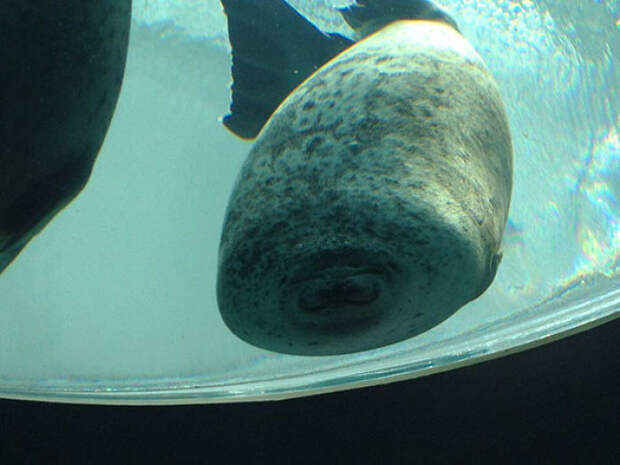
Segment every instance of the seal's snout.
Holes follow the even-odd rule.
[[[298,298],[298,305],[301,310],[314,313],[320,313],[329,310],[337,310],[343,307],[364,305],[375,301],[381,293],[381,276],[368,273],[361,273],[348,276],[337,277],[327,276],[318,277],[305,282],[300,287]]]
[[[343,322],[349,319],[353,320],[369,316],[377,316],[380,312],[381,296],[386,290],[387,282],[394,266],[385,264],[383,260],[370,250],[358,250],[347,248],[315,251],[303,258],[297,259],[298,263],[281,294],[290,296],[284,303],[286,311],[299,313],[301,319],[310,318],[317,325],[333,323],[334,318]]]
[[[337,311],[339,308],[365,305],[377,300],[382,290],[386,271],[382,265],[369,262],[367,252],[345,249],[319,252],[311,255],[294,275],[289,284],[296,295],[298,308],[303,311],[317,314],[331,310]]]

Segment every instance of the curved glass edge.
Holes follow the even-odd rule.
[[[620,290],[617,279],[609,279],[602,285],[586,285],[581,281],[564,291],[535,306],[510,317],[480,326],[451,338],[434,342],[416,350],[418,354],[422,348],[423,357],[416,358],[414,353],[403,351],[371,360],[355,360],[351,364],[334,369],[312,373],[250,380],[233,384],[212,384],[179,380],[158,381],[132,380],[122,386],[108,387],[101,385],[93,388],[91,384],[70,383],[64,386],[47,382],[39,385],[1,382],[0,398],[90,404],[131,405],[163,405],[242,402],[287,399],[358,388],[412,379],[477,363],[515,353],[570,336],[613,320],[620,316]],[[592,287],[596,287],[596,293],[592,294]]]

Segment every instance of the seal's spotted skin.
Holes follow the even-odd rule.
[[[376,348],[414,336],[436,325],[483,292],[493,280],[499,260],[499,249],[510,201],[512,170],[512,150],[508,125],[497,86],[481,59],[457,31],[439,22],[399,21],[364,39],[323,66],[286,99],[263,128],[241,172],[231,197],[220,246],[218,301],[223,318],[232,331],[253,345],[281,352],[308,355],[338,354]]]

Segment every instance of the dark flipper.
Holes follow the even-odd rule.
[[[0,81],[0,273],[33,237],[68,203],[81,191],[88,179],[112,117],[123,78],[130,24],[131,0],[101,1],[66,0],[62,2],[25,2],[21,0],[4,0],[0,5],[0,60],[2,67]]]
[[[337,34],[327,35],[320,31],[283,0],[221,0],[228,18],[229,38],[232,46],[233,62],[232,72],[233,80],[231,113],[224,118],[224,123],[227,128],[237,135],[244,138],[254,138],[279,104],[287,97],[289,93],[318,68],[342,51],[350,46],[353,42]]]
[[[380,29],[393,21],[407,19],[421,19],[437,21],[441,21],[446,23],[458,30],[456,22],[443,10],[429,0],[358,0],[357,4],[340,10],[344,18],[347,22],[358,34],[358,39],[366,36]]]

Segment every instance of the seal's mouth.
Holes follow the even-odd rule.
[[[366,305],[376,300],[381,295],[383,273],[379,271],[363,270],[347,267],[337,267],[324,270],[323,274],[306,280],[300,283],[298,294],[298,306],[301,310],[314,313],[319,313],[331,309],[352,305]]]
[[[334,313],[366,309],[374,302],[380,299],[390,275],[395,272],[396,265],[390,263],[383,254],[348,248],[314,251],[309,255],[299,259],[291,278],[285,285],[294,296],[292,303],[303,313],[309,315],[333,315]]]

